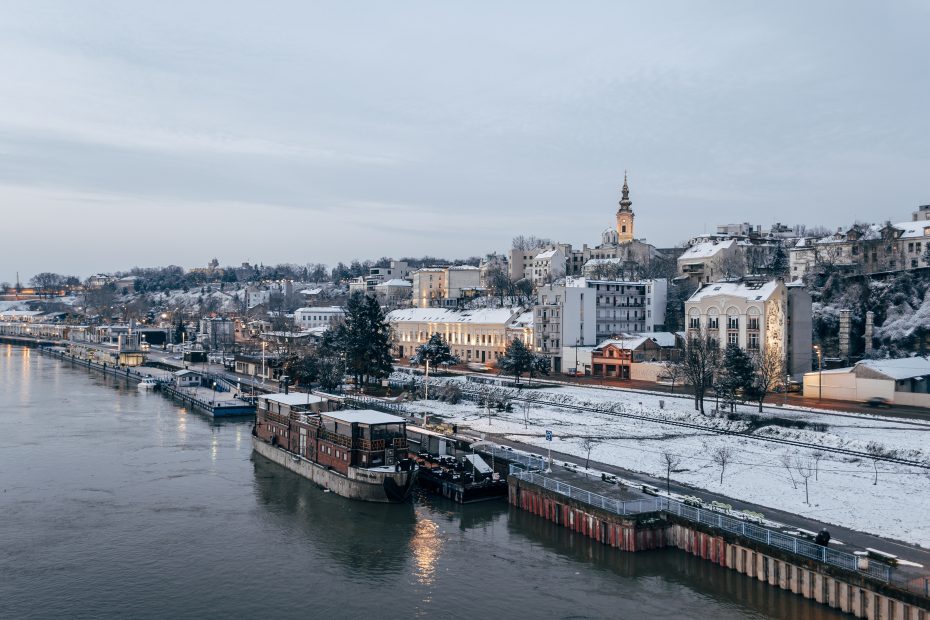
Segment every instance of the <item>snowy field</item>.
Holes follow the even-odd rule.
[[[593,438],[590,457],[597,461],[665,478],[665,452],[680,460],[672,479],[708,491],[794,513],[824,522],[930,547],[930,470],[755,440],[751,436],[775,436],[801,442],[866,452],[868,444],[905,459],[930,463],[930,423],[899,421],[869,415],[814,413],[788,408],[768,408],[760,415],[753,406],[737,407],[737,416],[711,415],[713,400],[705,401],[706,416],[694,411],[692,399],[620,391],[569,386],[536,390],[497,389],[493,397],[531,395],[540,400],[556,401],[525,406],[521,401],[511,401],[513,412],[499,412],[492,408],[489,420],[487,409],[465,399],[454,405],[438,401],[409,403],[410,408],[483,433],[494,433],[546,449],[545,430],[554,431],[551,449],[585,458],[585,438]],[[430,393],[439,394],[444,383],[466,385],[461,378],[430,380]],[[721,468],[713,455],[722,448],[729,448],[730,453],[721,484]],[[613,410],[650,417],[656,422],[620,417]],[[678,421],[700,426],[693,429],[664,424],[660,420]],[[739,432],[743,436],[724,436],[712,432],[711,428]],[[601,409],[595,412],[570,409],[558,405],[572,405]],[[809,488],[809,505],[805,500],[805,477]]]

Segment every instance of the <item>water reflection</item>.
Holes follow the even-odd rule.
[[[410,547],[413,553],[416,566],[415,577],[420,584],[427,585],[432,585],[436,569],[436,565],[442,550],[443,540],[440,531],[439,525],[428,517],[425,510],[421,509],[417,511],[417,519],[414,535],[410,542]]]
[[[390,576],[406,572],[413,539],[419,535],[416,515],[412,504],[381,504],[348,500],[333,493],[324,492],[308,480],[289,471],[257,454],[253,454],[254,484],[258,505],[273,517],[287,517],[276,521],[276,527],[299,529],[292,536],[294,544],[304,548],[308,543],[313,550],[321,550],[334,561],[344,573],[350,576],[390,582]]]

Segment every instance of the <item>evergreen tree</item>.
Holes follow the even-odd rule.
[[[344,328],[339,331],[340,344],[345,357],[346,372],[354,377],[357,385],[387,376],[392,370],[392,359],[390,353],[390,328],[376,299],[357,291],[350,296],[346,306],[346,314]]]
[[[503,357],[498,360],[497,365],[500,370],[506,373],[514,375],[517,383],[519,383],[520,377],[524,372],[538,372],[536,356],[528,349],[521,340],[515,338],[508,346]]]
[[[454,365],[460,362],[459,358],[452,354],[448,345],[439,333],[435,333],[430,336],[429,341],[417,348],[416,352],[409,360],[417,365],[424,365],[427,363],[434,368],[438,365]]]
[[[770,271],[773,276],[781,276],[787,274],[789,269],[789,262],[787,254],[782,243],[779,243],[777,246],[772,258],[770,265]]]
[[[716,388],[719,395],[732,405],[743,396],[748,396],[755,382],[755,371],[752,358],[736,344],[729,343],[725,349],[721,369]]]

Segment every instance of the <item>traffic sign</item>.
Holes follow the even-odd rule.
[[[546,440],[548,441],[552,441],[553,435],[551,430],[546,430]]]

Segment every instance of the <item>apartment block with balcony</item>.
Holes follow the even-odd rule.
[[[620,333],[644,333],[660,331],[664,328],[667,297],[667,281],[663,279],[630,281],[596,280],[585,278],[566,278],[566,286],[570,288],[586,288],[594,297],[595,343],[608,339]]]
[[[564,285],[543,285],[537,290],[537,303],[533,309],[535,346],[538,354],[544,355],[550,358],[552,372],[558,372],[575,367],[574,361],[578,359],[578,348],[592,348],[596,343],[595,294],[584,287],[568,287]]]

